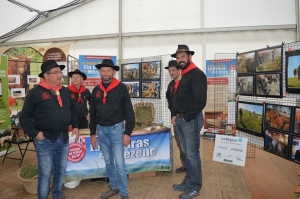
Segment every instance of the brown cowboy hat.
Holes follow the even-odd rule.
[[[48,60],[44,62],[41,66],[41,70],[42,72],[37,76],[41,77],[45,77],[43,76],[45,72],[55,67],[60,67],[60,68],[62,71],[65,67],[65,65],[58,65],[55,60]]]
[[[182,52],[187,52],[189,54],[194,55],[194,51],[190,51],[188,46],[183,44],[179,44],[181,45],[178,45],[178,48],[175,53],[170,56],[176,58],[176,54]]]
[[[170,67],[176,67],[178,70],[179,68],[178,64],[176,60],[173,60],[169,61],[169,62],[167,67],[164,67],[164,69],[168,69]]]
[[[86,74],[77,69],[68,73],[69,77],[72,77],[73,74],[78,74],[82,76],[83,80],[86,80],[87,78]]]
[[[99,71],[101,67],[110,67],[117,71],[119,71],[119,66],[115,66],[112,60],[110,59],[103,59],[102,63],[100,64],[95,65],[95,66]]]

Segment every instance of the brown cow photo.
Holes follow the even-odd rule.
[[[267,104],[266,106],[265,119],[265,126],[269,128],[271,128],[281,130],[288,132],[289,132],[290,127],[290,123],[291,107],[287,106],[283,106],[271,104]]]
[[[265,150],[278,155],[284,158],[288,159],[288,152],[290,147],[289,144],[289,135],[271,130],[270,129],[266,129],[265,134],[264,146]]]

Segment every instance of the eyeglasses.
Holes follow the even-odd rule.
[[[52,73],[46,73],[48,74],[52,74],[56,75],[63,74],[61,71],[57,71]]]

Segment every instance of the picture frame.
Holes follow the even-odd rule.
[[[265,107],[265,112],[264,116],[265,128],[271,129],[287,133],[292,132],[290,131],[291,125],[290,126],[291,123],[292,108],[291,106],[287,106],[274,104],[266,104]]]
[[[27,79],[28,84],[38,84],[36,83],[40,82],[40,77],[33,75],[29,75],[28,74]]]
[[[254,96],[254,86],[253,75],[237,75],[236,88],[236,94],[239,95],[243,95]]]
[[[11,85],[16,84],[20,84],[20,75],[8,75],[8,84]]]
[[[268,97],[281,98],[282,96],[282,73],[262,73],[260,74],[255,74],[255,96]]]
[[[141,87],[142,95],[141,93],[142,98],[147,98],[160,99],[160,94],[161,82],[157,80],[152,80],[154,81],[142,81],[141,83]]]
[[[238,101],[237,103],[236,114],[236,118],[237,124],[236,129],[257,136],[262,136],[263,121],[263,117],[264,109],[263,104],[254,103],[248,102],[244,102]]]
[[[292,135],[291,138],[291,147],[290,156],[290,160],[296,163],[300,164],[300,134],[299,136],[297,135]]]
[[[275,47],[271,47],[263,49],[257,51],[256,56],[256,62],[255,71],[256,73],[265,72],[281,72],[282,70],[282,46],[273,46]]]
[[[291,135],[285,133],[274,130],[272,130],[268,128],[266,128],[264,133],[265,137],[264,142],[264,150],[282,157],[282,158],[289,159],[289,151],[290,147],[289,136]]]
[[[253,74],[255,70],[254,71],[255,63],[255,51],[250,51],[252,52],[238,53],[237,52],[236,59],[236,70],[237,74],[243,74],[252,73]]]
[[[296,134],[299,134],[300,137],[300,107],[294,107],[293,116],[293,130],[292,132]]]
[[[11,88],[11,97],[14,98],[21,98],[25,97],[25,88]]]
[[[131,80],[133,81],[140,80],[140,68],[141,64],[139,63],[129,63],[127,64],[121,64],[121,80],[123,81],[127,81]]]
[[[140,63],[142,64],[141,69],[141,79],[144,80],[160,79],[161,77],[161,62],[160,60],[158,61],[154,61],[144,62]]]
[[[300,93],[300,50],[294,50],[296,51],[286,52],[285,56],[286,74],[286,91],[289,93]]]
[[[131,98],[139,98],[141,97],[140,92],[140,81],[130,81],[128,82],[123,82],[121,83],[125,84]]]

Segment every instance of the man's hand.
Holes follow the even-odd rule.
[[[75,142],[77,142],[79,138],[79,132],[78,128],[74,128],[73,127],[71,136],[75,136],[73,135],[77,136],[75,138]]]
[[[97,149],[98,147],[98,143],[95,135],[91,135],[91,142],[93,149]]]
[[[86,117],[87,120],[90,121],[90,113],[88,113]]]
[[[172,125],[175,126],[176,126],[176,116],[173,116],[171,120]]]
[[[45,139],[44,135],[40,130],[38,134],[35,138],[37,140],[44,140]]]
[[[123,143],[126,148],[130,143],[130,136],[125,134],[123,136]]]

